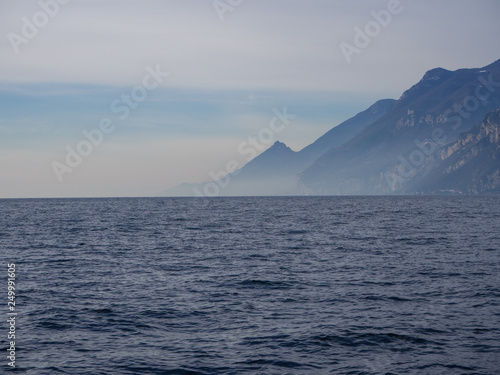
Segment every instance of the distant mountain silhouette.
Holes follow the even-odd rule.
[[[497,151],[498,142],[488,141],[498,128],[495,116],[500,105],[500,59],[494,63],[482,68],[451,71],[441,68],[429,70],[419,82],[403,93],[399,100],[385,99],[377,102],[369,108],[330,130],[312,144],[297,152],[292,150],[281,142],[277,142],[228,178],[217,181],[220,188],[217,195],[348,195],[466,193],[474,194],[498,191],[497,181],[499,161]],[[206,184],[184,184],[168,191],[164,195],[195,195],[192,191],[202,192]]]
[[[312,144],[297,152],[292,150],[282,142],[277,141],[268,149],[249,162],[238,171],[230,175],[230,184],[220,190],[220,195],[295,195],[299,193],[297,185],[298,179],[297,175],[310,165],[321,155],[330,149],[340,146],[351,139],[361,131],[384,115],[396,101],[392,99],[385,99],[377,102],[364,111],[336,126],[322,136]],[[165,195],[182,196],[193,196],[195,190],[203,192],[205,184],[183,184],[164,192]],[[221,180],[220,185],[224,187],[225,183]]]

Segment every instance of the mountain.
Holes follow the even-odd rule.
[[[218,195],[296,195],[300,192],[297,187],[298,180],[297,175],[314,162],[317,158],[330,149],[340,146],[351,139],[366,127],[382,117],[396,101],[391,98],[378,101],[367,109],[331,129],[312,144],[297,152],[292,150],[282,142],[277,141],[268,149],[249,162],[239,170],[230,175],[228,179],[224,178],[215,182],[218,187]],[[164,192],[164,195],[177,196],[193,196],[195,191],[203,192],[207,185],[213,182],[198,184],[183,184]],[[215,189],[213,185],[208,190]]]
[[[458,193],[475,194],[497,192],[499,176],[498,137],[498,124],[497,117],[500,106],[500,60],[482,68],[451,70],[437,68],[426,72],[420,81],[404,92],[398,100],[387,99],[379,101],[366,110],[330,130],[312,144],[297,152],[293,151],[283,143],[277,142],[237,171],[221,179],[201,184],[184,184],[168,191],[165,195],[319,195],[354,195]]]
[[[295,188],[297,181],[296,174],[302,170],[302,161],[299,154],[291,149],[282,142],[276,141],[272,146],[249,162],[231,175],[226,187],[220,179],[217,183],[221,186],[220,195],[243,196],[250,196],[257,195],[261,196],[280,195],[293,195],[297,193]]]
[[[448,145],[430,158],[427,162],[426,168],[422,168],[414,179],[416,180],[408,190],[409,193],[433,194],[453,193],[466,194],[475,194],[500,193],[500,108],[487,115],[484,121],[475,126],[467,132],[461,135],[457,141]],[[436,167],[430,169],[428,165],[438,163]]]
[[[437,152],[446,144],[457,140],[461,133],[468,130],[483,119],[487,113],[500,106],[500,60],[490,65],[477,69],[461,69],[453,72],[445,69],[439,68],[428,71],[419,82],[404,93],[385,115],[364,129],[348,142],[339,147],[331,149],[320,157],[299,176],[301,189],[304,194],[347,195],[368,194],[400,194],[409,191],[410,182],[418,173],[418,169],[431,154]]]
[[[338,147],[350,140],[368,126],[385,115],[394,104],[397,101],[393,99],[384,99],[378,101],[366,110],[345,121],[339,125],[333,128],[318,139],[313,143],[300,151],[301,156],[309,161],[313,161],[324,153],[333,148]]]

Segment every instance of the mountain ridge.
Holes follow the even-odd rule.
[[[442,189],[426,180],[438,172],[448,158],[437,157],[445,147],[466,148],[465,144],[456,144],[462,135],[476,128],[484,120],[486,115],[500,107],[500,59],[482,68],[469,68],[452,71],[442,68],[435,68],[426,72],[418,82],[403,92],[399,99],[383,99],[331,129],[309,145],[297,152],[278,140],[269,148],[228,177],[232,182],[220,189],[220,195],[335,195],[432,194],[438,191],[453,191],[449,188]],[[202,190],[203,184],[190,184],[175,188],[182,195],[194,195],[185,188]],[[486,188],[475,189],[462,187],[464,191],[480,193],[487,192]],[[484,152],[482,157],[491,165],[492,152]],[[492,169],[498,164],[498,159],[493,159]],[[221,181],[214,181],[221,186]]]
[[[462,108],[473,98],[478,87],[483,87],[486,80],[500,83],[500,63],[489,64],[493,68],[460,69],[453,72],[442,69],[433,69],[426,73],[420,81],[404,92],[401,97],[382,118],[369,126],[343,146],[329,150],[298,176],[304,194],[331,194],[335,195],[352,194],[389,194],[400,193],[404,191],[402,186],[394,190],[386,181],[384,174],[396,168],[401,158],[407,159],[416,153],[416,144],[432,140],[432,134],[438,129],[446,133],[447,143],[456,140],[462,131],[466,131],[482,120],[488,112],[500,106],[500,90],[493,90],[487,99],[478,104],[476,108],[460,118],[460,127],[454,128],[450,120],[456,115],[453,110],[458,106]]]

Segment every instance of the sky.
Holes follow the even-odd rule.
[[[0,198],[154,196],[181,183],[209,181],[211,175],[226,171],[227,162],[235,160],[242,164],[248,159],[237,150],[252,137],[258,141],[254,148],[260,153],[278,139],[296,151],[306,146],[330,129],[381,99],[398,98],[430,69],[441,67],[451,70],[486,66],[500,58],[500,2],[496,0],[192,0],[44,0],[36,1],[0,0]],[[286,126],[272,127],[276,113],[287,116]]]

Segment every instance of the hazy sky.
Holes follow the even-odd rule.
[[[400,0],[383,1],[321,0],[44,0],[38,1],[0,0],[0,197],[151,196],[183,182],[209,181],[209,172],[223,171],[228,160],[246,160],[237,150],[240,144],[269,125],[276,112],[285,110],[296,116],[283,130],[259,145],[266,148],[277,138],[298,151],[342,121],[365,109],[379,98],[397,98],[428,70],[437,67],[451,69],[485,66],[500,58],[500,0]],[[355,39],[358,29],[372,34],[369,40]],[[94,135],[95,146],[87,141],[84,131]],[[348,59],[340,46],[352,46]],[[69,150],[78,150],[84,155],[68,157]]]

